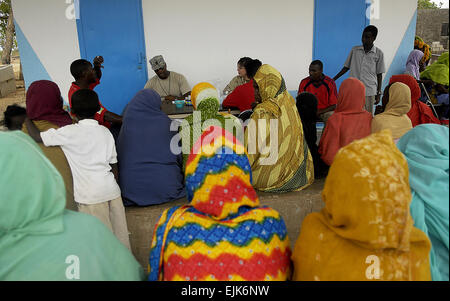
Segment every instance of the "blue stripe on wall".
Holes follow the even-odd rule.
[[[25,88],[28,89],[29,85],[35,81],[40,80],[52,80],[50,76],[28,41],[16,20],[14,20],[15,23],[16,37],[19,48],[20,56],[22,64],[22,68],[24,79],[25,84]]]
[[[332,78],[341,70],[352,47],[362,44],[361,39],[364,28],[370,24],[370,20],[366,18],[366,13],[368,6],[365,0],[348,0],[344,1],[326,0],[315,0],[313,55],[313,60],[320,59],[324,64],[324,73]],[[336,83],[339,86],[342,81],[347,78],[349,73],[339,79]]]
[[[416,30],[417,16],[417,9],[412,18],[403,38],[398,49],[394,58],[387,72],[383,81],[383,89],[388,85],[390,77],[397,74],[402,74],[405,72],[407,59],[410,53],[414,48],[414,42]]]

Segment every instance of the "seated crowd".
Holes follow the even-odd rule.
[[[421,99],[427,92],[442,100],[446,88],[448,101],[448,53],[426,68],[420,43],[406,62],[406,74],[392,76],[381,94],[381,76],[385,71],[383,52],[373,45],[378,32],[373,25],[363,31],[362,46],[353,47],[342,70],[333,79],[325,75],[323,62],[316,60],[309,65],[309,76],[300,82],[296,100],[289,92],[282,74],[272,66],[246,56],[238,61],[238,74],[224,89],[225,99],[222,106],[249,113],[245,119],[221,111],[219,92],[211,83],[200,82],[191,89],[184,75],[168,70],[162,55],[151,58],[150,63],[156,75],[129,101],[121,116],[108,111],[93,90],[100,82],[103,57],[96,57],[92,64],[85,60],[75,60],[70,67],[74,80],[69,92],[69,112],[64,109],[60,90],[55,83],[45,80],[33,82],[27,90],[26,109],[11,105],[5,112],[5,123],[9,131],[0,134],[0,144],[4,155],[0,157],[2,201],[0,205],[0,280],[67,280],[67,256],[74,253],[84,265],[80,280],[174,280],[189,281],[220,280],[280,281],[387,280],[449,280],[449,131]],[[322,195],[325,208],[304,218],[298,238],[289,238],[284,220],[276,210],[260,204],[257,192],[283,193],[307,189],[318,177],[326,179]],[[171,202],[186,197],[186,204],[165,210],[154,225],[147,274],[132,255],[124,206],[148,206]],[[173,126],[174,122],[161,110],[161,102],[188,98],[192,101],[193,113]],[[374,65],[361,69],[358,57],[370,55]],[[337,88],[335,81],[350,69],[350,76]],[[318,140],[317,122],[324,122],[323,132]],[[290,239],[297,239],[292,250]]]

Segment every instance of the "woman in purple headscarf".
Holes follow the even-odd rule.
[[[424,54],[422,51],[415,49],[410,54],[407,60],[405,74],[408,74],[412,76],[417,80],[420,80],[420,69],[423,68],[421,60],[423,58]]]
[[[161,109],[161,98],[154,90],[144,89],[136,94],[127,106],[124,112],[122,127],[117,142],[117,147],[119,170],[119,182],[125,206],[146,206],[164,203],[185,197],[184,178],[181,169],[182,157],[173,153],[170,147],[171,140],[177,132],[170,131],[171,120]]]

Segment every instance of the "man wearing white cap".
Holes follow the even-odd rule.
[[[156,91],[161,97],[163,99],[167,101],[172,101],[176,99],[184,99],[191,94],[191,89],[185,77],[181,74],[171,71],[167,71],[167,66],[162,56],[158,55],[150,59],[150,64],[156,75],[149,80],[145,85],[144,89],[152,89]]]

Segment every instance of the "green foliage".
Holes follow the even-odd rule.
[[[418,9],[438,9],[442,8],[443,4],[442,2],[438,3],[440,4],[438,5],[430,0],[418,0]]]
[[[0,48],[3,48],[4,42],[5,42],[7,25],[8,21],[9,14],[11,7],[11,0],[0,0]],[[17,42],[15,38],[14,37],[13,49],[17,49]]]

